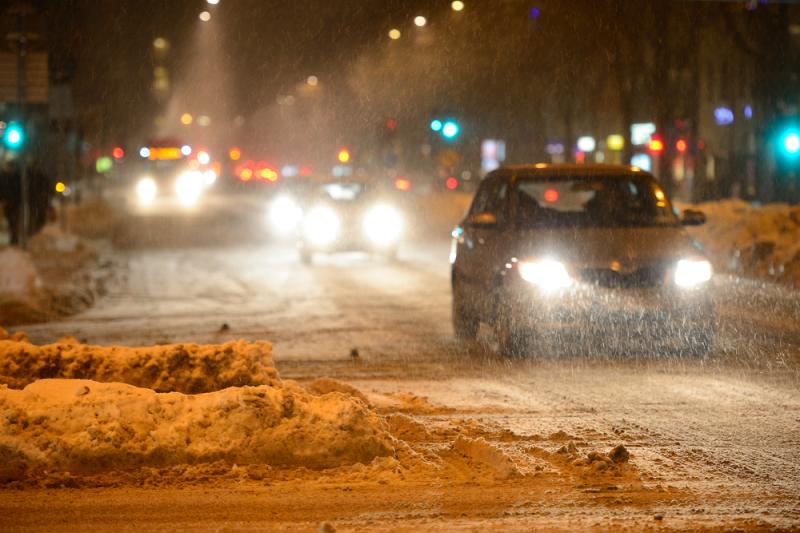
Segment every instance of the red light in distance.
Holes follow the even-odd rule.
[[[114,159],[119,159],[123,158],[125,154],[124,150],[120,147],[115,147],[112,151],[112,155]]]
[[[457,179],[456,178],[451,176],[446,179],[445,184],[446,188],[450,190],[454,190],[458,187],[459,183]]]
[[[654,137],[648,142],[648,147],[649,151],[656,153],[661,153],[664,149],[664,142],[660,138]]]
[[[687,148],[687,144],[685,140],[681,139],[679,139],[676,143],[676,148],[679,153],[683,153],[686,152]]]
[[[544,198],[546,202],[551,203],[555,203],[559,198],[559,194],[557,190],[553,189],[547,189],[544,194]]]

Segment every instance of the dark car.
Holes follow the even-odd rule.
[[[299,226],[299,244],[301,260],[305,263],[311,263],[314,253],[346,251],[365,251],[380,254],[393,259],[396,256],[404,228],[404,218],[400,210],[386,193],[381,194],[380,189],[369,184],[358,182],[337,182],[322,185],[303,208]]]
[[[687,210],[680,219],[654,177],[635,167],[611,165],[536,165],[501,168],[489,174],[479,187],[464,221],[454,229],[451,253],[452,272],[452,315],[455,334],[462,339],[475,339],[481,322],[493,325],[502,353],[520,356],[540,349],[550,341],[562,342],[572,335],[581,338],[609,335],[674,341],[680,350],[705,355],[714,343],[714,313],[708,288],[713,272],[701,249],[681,226],[704,223],[704,214]]]

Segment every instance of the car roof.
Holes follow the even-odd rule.
[[[510,171],[517,177],[540,177],[544,178],[566,176],[585,176],[618,177],[622,178],[636,176],[646,176],[652,178],[652,175],[634,166],[607,164],[561,164],[535,163],[537,164],[511,165],[502,167],[498,170]]]

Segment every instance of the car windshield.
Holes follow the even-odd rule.
[[[333,200],[338,201],[357,201],[365,192],[365,187],[359,183],[331,183],[323,186],[322,188],[324,195]]]
[[[676,225],[678,221],[665,195],[658,185],[649,179],[618,176],[603,177],[573,177],[523,180],[518,183],[517,192],[518,203],[517,219],[521,227],[596,227]]]

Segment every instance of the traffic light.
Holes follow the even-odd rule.
[[[783,134],[781,141],[781,147],[785,154],[790,156],[794,156],[800,154],[800,133],[795,130],[789,130]]]
[[[8,149],[17,150],[23,146],[25,139],[24,129],[18,123],[9,123],[5,130],[3,137],[3,143]]]
[[[343,148],[338,152],[337,157],[340,163],[345,164],[349,162],[351,158],[351,154],[347,148]]]
[[[661,154],[664,150],[665,147],[664,142],[660,137],[653,135],[648,143],[648,150],[652,153],[657,154]]]
[[[448,120],[443,123],[441,132],[444,138],[448,140],[452,140],[456,138],[460,132],[460,126],[456,121],[452,120]]]

